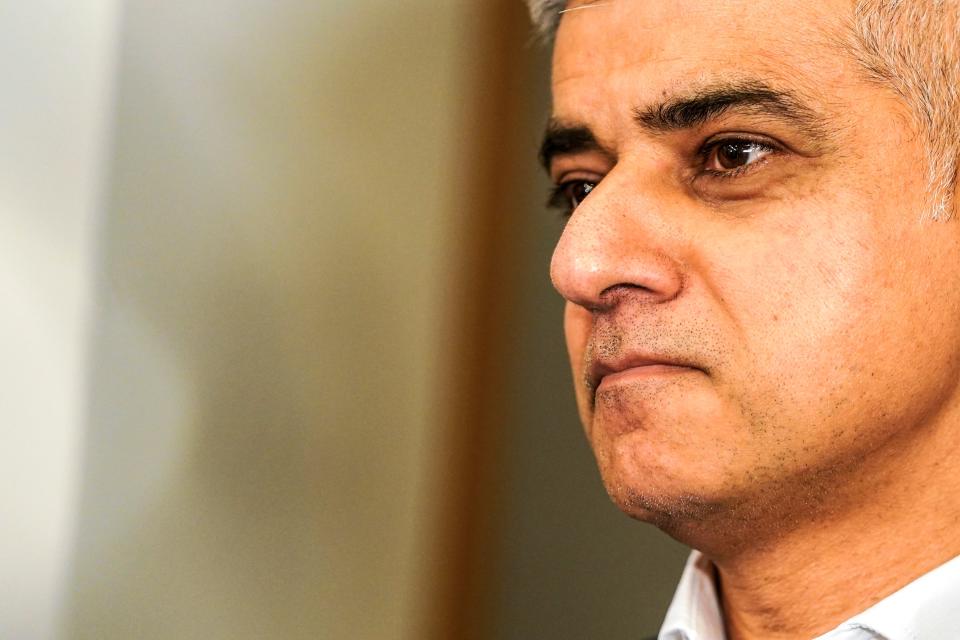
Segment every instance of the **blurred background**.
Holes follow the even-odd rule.
[[[577,420],[561,334],[561,303],[546,272],[561,220],[542,206],[548,186],[534,159],[549,106],[549,51],[533,42],[522,0],[204,0],[87,0],[73,3],[0,0],[0,230],[0,268],[6,311],[0,315],[0,469],[0,637],[16,639],[440,639],[637,638],[657,631],[686,556],[686,549],[618,512],[607,500]]]

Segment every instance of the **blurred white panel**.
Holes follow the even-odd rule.
[[[0,557],[0,637],[22,640],[53,637],[58,623],[72,535],[78,461],[85,409],[85,359],[88,349],[88,315],[94,276],[94,241],[108,127],[117,8],[112,0],[87,0],[82,3],[4,1],[0,3],[0,197],[0,283],[4,304],[0,323]]]

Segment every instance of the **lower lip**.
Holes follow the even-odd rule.
[[[610,386],[627,383],[641,379],[659,376],[668,376],[693,371],[694,369],[685,366],[662,364],[653,364],[630,368],[604,376],[597,387],[597,391]]]

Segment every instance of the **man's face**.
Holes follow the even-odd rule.
[[[890,460],[954,405],[960,364],[960,248],[956,222],[932,223],[927,218],[925,147],[904,103],[884,85],[870,81],[843,44],[851,2],[616,0],[564,14],[556,40],[553,71],[554,119],[545,149],[552,178],[579,201],[556,247],[551,267],[552,282],[566,299],[565,328],[580,414],[609,493],[626,512],[675,531],[725,512],[742,519],[827,502],[834,486],[854,486],[876,459]]]

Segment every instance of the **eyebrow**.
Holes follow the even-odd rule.
[[[548,123],[538,155],[541,165],[549,172],[554,157],[565,155],[572,155],[592,151],[598,151],[613,158],[613,153],[603,147],[589,127],[581,124],[567,124],[555,118],[551,118]]]
[[[750,80],[732,82],[724,81],[698,87],[681,94],[670,96],[656,103],[633,109],[633,120],[644,131],[653,135],[663,134],[696,128],[733,110],[750,115],[766,117],[782,122],[799,130],[814,143],[824,145],[831,139],[832,135],[826,119],[792,92],[774,88],[762,81]],[[549,172],[554,157],[592,151],[600,151],[613,158],[613,153],[601,145],[588,126],[581,124],[570,125],[552,117],[547,126],[539,156],[542,165]]]
[[[742,111],[750,115],[758,115],[772,118],[794,126],[817,139],[827,138],[827,130],[824,118],[791,91],[776,89],[762,81],[752,80],[737,82],[721,82],[697,88],[685,94],[673,96],[661,102],[633,110],[634,121],[650,133],[667,133],[697,127],[732,110]]]

